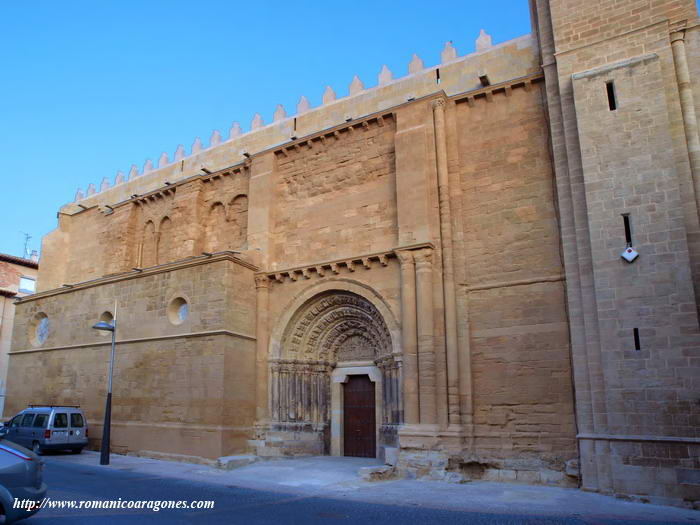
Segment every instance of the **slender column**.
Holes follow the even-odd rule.
[[[256,325],[256,361],[255,365],[256,375],[255,400],[256,404],[256,419],[258,425],[265,424],[269,421],[268,376],[268,341],[269,337],[268,328],[269,293],[269,279],[264,275],[256,275],[255,279],[257,298]]]
[[[271,416],[273,421],[279,421],[279,395],[280,387],[279,389],[280,377],[279,366],[276,362],[273,366],[271,373],[271,378],[272,382],[271,387]]]
[[[404,420],[406,424],[419,424],[419,397],[418,392],[419,388],[416,321],[416,277],[413,253],[409,251],[397,251],[396,254],[399,260],[401,269],[401,302],[403,361],[403,380]]]
[[[288,365],[285,363],[281,365],[280,372],[280,398],[279,421],[289,421],[288,395],[289,381]]]
[[[446,133],[445,126],[445,100],[441,98],[434,101],[433,108],[435,135],[440,217],[441,246],[442,250],[443,289],[445,324],[445,336],[447,371],[448,418],[449,424],[460,424],[460,405],[459,354],[457,330],[457,314],[454,272],[453,237],[452,232],[452,217],[450,203]]]
[[[691,82],[684,40],[685,31],[671,33],[671,43],[677,78],[683,122],[685,132],[696,202],[696,207],[700,215],[700,205],[698,201],[700,197],[700,140]]]
[[[402,389],[400,386],[402,383],[402,379],[404,376],[404,366],[403,368],[404,360],[402,359],[398,359],[396,365],[397,366],[396,373],[397,403],[396,401],[397,415],[397,419],[396,423],[403,424],[405,419],[404,412],[404,395]]]
[[[418,367],[420,374],[419,396],[420,414],[420,424],[437,424],[436,385],[436,361],[434,343],[434,317],[432,283],[432,260],[433,250],[429,248],[414,251],[414,258],[416,267],[417,325]]]
[[[137,261],[135,266],[139,268],[143,267],[143,253],[144,243],[143,236],[141,241],[139,242],[138,249]]]

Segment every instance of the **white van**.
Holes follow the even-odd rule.
[[[45,406],[31,405],[5,423],[6,431],[4,437],[9,440],[32,450],[37,454],[41,454],[44,450],[70,450],[75,453],[80,453],[88,442],[88,431],[87,422],[83,413],[78,406]]]

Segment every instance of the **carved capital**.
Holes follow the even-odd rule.
[[[438,98],[432,102],[432,107],[434,111],[436,111],[443,110],[446,105],[446,101],[442,98]]]
[[[430,248],[424,248],[422,249],[416,250],[413,252],[417,270],[426,269],[430,269],[432,264],[433,250]]]
[[[397,257],[402,268],[414,265],[414,256],[412,251],[406,250],[396,250],[395,253]]]
[[[670,40],[672,44],[676,42],[684,42],[685,36],[685,31],[686,30],[682,29],[681,30],[677,30],[670,33]]]
[[[256,289],[264,288],[268,288],[270,283],[270,280],[267,275],[255,275],[255,283]]]

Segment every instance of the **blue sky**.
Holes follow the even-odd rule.
[[[281,103],[291,115],[301,95],[306,95],[313,106],[319,105],[326,84],[334,88],[338,96],[346,96],[353,75],[358,74],[368,88],[376,84],[381,65],[386,63],[396,76],[403,76],[414,51],[430,66],[439,62],[439,54],[446,40],[452,40],[460,55],[470,53],[482,26],[497,43],[531,32],[527,0],[505,0],[496,5],[481,1],[324,2],[142,1],[46,1],[24,2],[7,0],[0,7],[0,145],[2,202],[0,208],[0,252],[22,256],[25,231],[31,235],[30,249],[39,249],[41,237],[56,227],[56,211],[75,196],[76,188],[98,183],[106,176],[113,180],[118,169],[127,172],[132,163],[142,167],[148,157],[156,163],[163,150],[171,157],[177,145],[183,143],[188,152],[196,135],[207,144],[213,129],[219,129],[226,139],[232,122],[238,120],[246,131],[256,111],[269,123],[276,105]]]

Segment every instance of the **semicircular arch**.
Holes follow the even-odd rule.
[[[363,337],[383,355],[400,353],[400,332],[398,324],[390,308],[383,298],[373,289],[361,283],[346,279],[329,279],[310,287],[288,303],[271,331],[269,345],[269,357],[275,359],[293,357],[293,358],[326,360],[335,357],[328,352],[336,352],[352,337]]]

